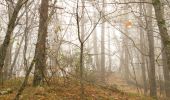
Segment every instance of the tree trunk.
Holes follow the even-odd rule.
[[[112,65],[111,58],[111,46],[110,41],[111,43],[111,36],[110,38],[111,35],[109,31],[108,33],[108,53],[109,51],[108,56],[108,62],[109,60],[108,71],[111,72],[112,72],[112,68],[111,65],[112,67],[111,63]]]
[[[158,34],[160,34],[162,43],[164,47],[162,48],[164,48],[164,52],[166,56],[166,63],[168,71],[167,73],[169,73],[170,71],[170,36],[168,34],[167,28],[164,17],[163,17],[164,15],[162,6],[160,0],[152,0],[155,12],[155,14],[159,30],[160,33]],[[170,93],[169,91],[166,95],[169,99],[170,97]],[[167,89],[170,90],[169,87],[170,89],[169,85]]]
[[[25,69],[28,70],[27,55],[26,57],[27,52],[27,48],[29,40],[28,37],[28,30],[29,32],[28,25],[29,18],[28,11],[28,7],[26,2],[25,6],[26,16],[26,24],[24,25],[26,25],[24,33],[24,40],[25,44],[24,45],[23,56]]]
[[[84,62],[84,53],[83,55],[84,51],[84,44],[85,30],[85,26],[84,28],[85,24],[85,19],[84,21],[85,15],[84,17],[85,11],[84,13],[85,5],[85,1],[84,0],[80,2],[82,2],[82,7],[81,11],[82,9],[81,23],[81,33],[80,48],[80,80],[81,94],[80,96],[81,100],[84,100],[84,82],[83,84],[84,76],[84,70],[85,72],[84,67],[85,69]],[[79,32],[78,34],[80,34]]]
[[[7,77],[12,75],[13,74],[9,72],[10,67],[11,63],[12,55],[12,50],[13,42],[14,41],[10,42],[9,47],[8,47],[6,56],[4,66],[4,71],[3,75],[4,73],[3,77],[4,75],[4,80],[8,79],[10,77]],[[9,21],[11,18],[14,10],[13,6],[13,2],[11,1],[6,1],[8,5],[8,15]]]
[[[125,24],[125,25],[126,26],[122,27],[124,31],[124,35],[122,36],[123,38],[122,43],[123,41],[123,68],[122,66],[123,70],[122,68],[123,72],[123,76],[127,82],[130,80],[130,76],[129,63],[130,65],[129,60],[129,56],[128,51],[129,47],[128,44],[129,46],[129,41],[127,36],[129,36],[129,31],[128,27],[130,27]],[[128,12],[128,8],[126,5],[123,9],[123,13],[127,13]],[[126,20],[130,17],[129,16],[126,16],[122,18],[124,22],[125,20],[125,22],[129,20]],[[126,0],[123,1],[126,2]]]
[[[15,22],[17,18],[19,12],[23,4],[23,0],[18,0],[15,8],[14,9],[13,13],[10,20],[9,21],[7,30],[5,38],[2,45],[1,44],[0,51],[0,79],[2,82],[2,71],[4,64],[4,62],[6,55],[8,47],[9,47],[10,41],[11,36],[15,27]]]
[[[163,17],[163,9],[162,9],[160,0],[151,0],[153,1],[153,5],[155,10],[155,14],[158,25],[158,26],[160,33],[159,33],[161,37],[162,43],[163,43],[165,52],[167,56],[167,62],[169,72],[170,70],[170,35],[169,37],[166,25],[165,20]]]
[[[95,67],[98,73],[99,71],[100,73],[100,66],[99,61],[98,50],[97,46],[98,48],[97,37],[96,29],[95,28],[93,35],[93,50],[95,51],[93,51],[95,55],[94,57]],[[94,13],[94,14],[94,19],[95,21],[96,19],[96,13]],[[95,23],[96,21],[94,23],[94,27],[95,25]]]
[[[103,17],[102,22],[101,35],[101,75],[100,73],[101,77],[100,76],[101,79],[101,83],[105,83],[105,21]],[[102,7],[103,11],[102,14],[104,17],[105,12],[104,14],[105,10],[105,0],[103,0],[103,6],[102,4],[103,9]]]
[[[14,100],[19,100],[20,95],[22,94],[27,84],[29,78],[29,74],[30,74],[35,62],[35,61],[34,57],[33,59],[28,70],[27,70],[24,80],[19,89],[17,92],[16,96],[15,96]]]
[[[84,43],[81,43],[80,50],[81,48],[80,53],[80,78],[81,92],[81,100],[84,100],[84,89],[83,76],[84,66],[83,59],[84,61],[83,57],[84,47]]]
[[[22,36],[22,38],[18,47],[19,48],[16,48],[15,52],[16,50],[13,62],[10,67],[10,76],[8,77],[12,78],[13,70],[15,66],[17,59],[19,55],[20,49],[21,49],[24,38],[24,36]]]
[[[145,96],[147,93],[147,87],[146,74],[146,70],[145,61],[145,57],[142,53],[141,56],[141,66],[142,72],[143,86]],[[140,30],[139,28],[140,35],[140,48],[142,52],[145,52],[146,51],[145,48],[144,40],[145,42],[144,32],[140,26]],[[140,3],[139,5],[139,9],[141,13],[140,12],[141,21],[142,19],[142,13],[141,15],[142,11],[142,7],[144,7],[141,5],[144,5]],[[139,20],[139,25],[140,25],[140,21]],[[139,0],[142,1],[144,0]]]
[[[170,84],[170,73],[168,69],[167,60],[166,51],[165,53],[164,46],[163,42],[162,40],[162,45],[161,46],[162,50],[162,54],[163,68],[164,82],[164,87],[166,96],[169,98],[170,98],[170,94],[169,96],[170,90],[169,86]],[[164,16],[164,8],[162,8],[163,10],[163,12],[162,12]]]
[[[130,80],[130,75],[129,64],[129,60],[128,47],[128,38],[124,36],[124,40],[123,38],[124,45],[123,43],[124,47],[124,68],[123,66],[124,70],[124,77],[127,82]],[[128,32],[126,28],[125,31],[126,29],[126,33],[124,34],[128,35]]]
[[[149,59],[150,65],[149,70],[149,74],[150,88],[150,96],[155,97],[157,97],[156,81],[155,68],[155,60],[154,45],[154,40],[152,24],[152,6],[148,5],[147,12],[147,16],[151,16],[147,18],[146,17],[147,31],[148,38],[149,48]]]
[[[42,83],[44,78],[45,78],[45,74],[46,60],[46,40],[47,34],[48,20],[47,22],[48,18],[48,0],[43,0],[41,1],[40,14],[39,26],[38,35],[38,39],[36,44],[35,55],[35,69],[33,82],[33,86],[38,86]]]
[[[168,98],[170,98],[170,94],[169,96],[170,92],[170,86],[169,88],[170,82],[170,74],[168,68],[167,61],[167,57],[165,52],[163,48],[164,48],[164,46],[162,43],[162,57],[163,65],[163,69],[164,81],[165,93]]]

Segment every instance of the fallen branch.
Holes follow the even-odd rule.
[[[19,100],[19,97],[22,93],[25,88],[25,86],[26,86],[28,81],[29,75],[33,67],[35,62],[35,57],[32,61],[30,66],[29,69],[28,69],[24,80],[17,93],[14,99],[15,100]]]

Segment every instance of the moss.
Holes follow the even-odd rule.
[[[111,100],[115,100],[116,99],[112,96],[111,96],[107,99]]]
[[[161,25],[165,25],[165,20],[161,20],[161,22],[160,20],[158,24]]]
[[[153,0],[153,5],[156,5],[160,4],[160,0]]]
[[[140,94],[132,93],[128,93],[128,96],[133,97],[138,97],[139,95]]]

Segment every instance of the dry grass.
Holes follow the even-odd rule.
[[[62,84],[64,83],[63,79],[57,80],[57,82],[54,78],[54,80],[49,83],[51,83],[50,86],[36,87],[36,88],[31,86],[30,81],[23,93],[20,97],[21,100],[80,100],[80,86],[78,81],[72,79],[65,82],[65,85]],[[85,94],[86,100],[152,100],[151,98],[137,95],[138,94],[126,93],[119,91],[115,91],[92,84],[86,83],[85,86]],[[0,86],[1,88],[1,90],[6,88],[10,88],[14,91],[11,93],[3,95],[0,95],[0,100],[11,100],[15,97],[17,90],[19,87],[21,83],[21,79],[14,79],[16,80],[12,80],[5,82],[4,86]]]

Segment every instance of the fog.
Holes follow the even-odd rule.
[[[21,78],[22,76],[27,81],[27,77],[33,77],[33,85],[37,85],[44,81],[43,80],[47,81],[57,77],[64,78],[74,78],[80,82],[81,90],[81,99],[83,98],[85,82],[88,82],[102,85],[111,86],[115,85],[119,87],[124,91],[128,91],[127,87],[132,87],[133,89],[129,92],[138,93],[144,95],[148,95],[152,97],[170,97],[169,80],[169,71],[170,73],[169,62],[170,57],[169,54],[169,1],[167,0],[120,0],[46,0],[48,1],[40,0],[41,1],[33,0],[0,0],[0,41],[1,45],[0,50],[0,55],[1,79],[2,83],[9,79]],[[121,84],[125,84],[128,86],[123,88],[122,88]],[[122,80],[120,82],[116,80]]]

